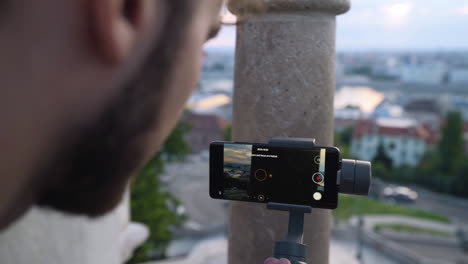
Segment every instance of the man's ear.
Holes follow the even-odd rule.
[[[163,21],[154,18],[162,13],[161,1],[149,0],[88,0],[87,11],[90,16],[88,24],[92,37],[93,44],[97,49],[99,54],[107,63],[117,63],[127,57],[132,50],[150,29],[162,26],[157,24]]]

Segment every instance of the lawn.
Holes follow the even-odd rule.
[[[374,227],[374,230],[377,232],[387,229],[388,229],[399,232],[414,234],[425,234],[434,236],[445,237],[452,237],[456,236],[453,233],[436,230],[418,227],[408,225],[400,224],[379,224]]]
[[[341,221],[345,221],[354,215],[369,215],[384,214],[401,215],[447,223],[451,222],[448,218],[442,215],[430,212],[420,210],[412,209],[397,205],[362,197],[346,195],[340,195],[339,197],[338,208],[333,211],[334,217]]]

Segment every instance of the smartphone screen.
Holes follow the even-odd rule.
[[[337,207],[338,192],[337,179],[337,174],[340,168],[339,149],[330,147],[317,147],[309,148],[272,146],[267,144],[256,144],[225,142],[213,142],[210,146],[210,197],[220,199],[266,203],[270,202],[307,205],[317,208],[326,208],[333,209]]]

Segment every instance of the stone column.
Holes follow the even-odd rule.
[[[315,137],[318,145],[333,145],[333,100],[335,89],[335,39],[336,15],[346,12],[350,6],[349,0],[230,0],[230,11],[244,17],[237,28],[236,60],[234,90],[233,137],[235,141],[252,142],[266,142],[272,137]],[[283,212],[276,212],[265,209],[265,205],[252,203],[232,202],[230,212],[229,235],[229,264],[241,263],[260,264],[271,255],[275,240],[284,239],[287,231],[287,214]],[[330,214],[328,210],[314,209],[311,215],[306,216],[305,225],[304,243],[308,245],[308,264],[328,264]]]

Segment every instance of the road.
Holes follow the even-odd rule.
[[[450,218],[455,224],[460,226],[468,230],[468,199],[464,199],[451,196],[430,191],[424,188],[417,186],[411,186],[409,187],[418,192],[418,198],[415,203],[408,206],[415,208],[421,209],[438,213],[446,216]]]
[[[177,232],[177,236],[198,235],[203,235],[210,234],[214,232],[218,232],[226,228],[227,218],[227,202],[222,200],[215,200],[209,197],[209,163],[208,154],[202,155],[192,155],[188,157],[186,161],[179,163],[175,163],[169,164],[166,168],[166,172],[161,178],[168,184],[169,191],[183,203],[186,211],[185,212],[189,219],[185,224],[184,228]]]
[[[373,239],[372,243],[379,243],[384,238],[390,241],[385,244],[387,249],[391,249],[393,255],[398,256],[402,255],[411,258],[419,259],[423,263],[443,263],[467,263],[468,257],[459,246],[459,240],[454,236],[441,237],[426,234],[408,233],[399,232],[391,230],[381,230],[378,234],[382,237],[377,240]],[[456,230],[455,226],[451,224],[436,222],[428,220],[399,215],[369,215],[364,218],[364,226],[363,228],[368,236],[373,231],[375,226],[381,224],[400,224],[444,232],[448,234],[454,234]],[[357,222],[357,218],[355,218],[353,222]],[[375,238],[376,234],[370,236]],[[392,241],[393,245],[390,244]]]

